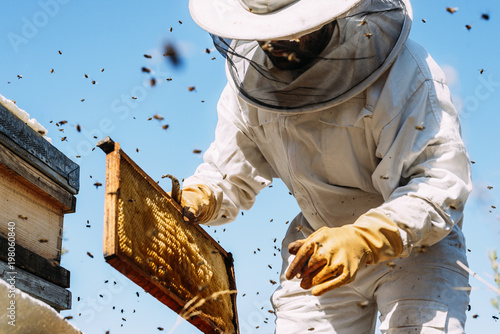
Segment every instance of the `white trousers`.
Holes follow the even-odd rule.
[[[465,240],[460,229],[456,226],[449,235],[436,245],[419,251],[414,249],[410,256],[392,261],[364,267],[360,269],[353,283],[335,289],[317,297],[312,295],[309,290],[302,290],[299,279],[286,280],[282,272],[281,285],[272,296],[272,302],[276,315],[276,334],[313,333],[344,334],[370,334],[375,333],[377,311],[380,311],[380,332],[384,334],[439,334],[443,333],[454,334],[463,334],[466,317],[466,310],[469,304],[468,281],[468,274],[456,264],[457,259],[466,264]],[[283,273],[294,258],[287,251],[287,246],[294,238],[289,236],[283,241],[282,254],[284,258]]]

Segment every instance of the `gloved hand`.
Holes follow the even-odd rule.
[[[371,210],[357,219],[353,224],[333,228],[323,227],[312,234],[307,238],[290,243],[289,252],[296,256],[286,273],[286,278],[291,279],[295,277],[301,278],[301,287],[305,289],[313,288],[312,295],[319,295],[353,281],[359,268],[366,264],[374,264],[394,258],[400,255],[403,249],[403,244],[396,224],[383,213],[376,210]]]
[[[200,223],[200,224],[208,222],[212,216],[217,206],[216,198],[212,191],[206,185],[196,184],[182,189],[181,205],[183,209],[183,213],[185,220],[194,223]]]

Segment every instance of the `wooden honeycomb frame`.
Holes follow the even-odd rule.
[[[181,207],[150,177],[121,150],[119,144],[107,138],[97,145],[107,154],[106,161],[105,210],[103,248],[105,260],[112,266],[156,298],[190,322],[204,333],[239,333],[236,307],[236,290],[232,254],[228,253],[197,224],[186,223],[183,218]]]

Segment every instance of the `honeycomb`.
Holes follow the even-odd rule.
[[[184,308],[180,314],[187,318],[194,315],[207,319],[216,325],[216,332],[235,333],[233,303],[231,294],[235,292],[230,290],[230,284],[224,257],[207,235],[202,233],[197,226],[185,222],[179,210],[172,204],[171,199],[161,192],[125,159],[120,160],[120,177],[116,213],[116,234],[117,252],[131,261],[149,275],[151,279],[170,291],[184,303]]]

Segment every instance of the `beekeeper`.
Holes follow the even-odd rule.
[[[302,212],[294,218],[283,242],[281,285],[272,296],[277,333],[374,333],[378,310],[381,333],[463,333],[468,303],[468,274],[457,265],[457,260],[466,263],[465,242],[461,229],[464,205],[471,189],[469,160],[461,138],[459,121],[442,71],[422,47],[408,39],[412,18],[410,3],[404,0],[189,0],[192,18],[212,35],[219,51],[226,55],[227,84],[220,97],[215,138],[195,174],[184,181],[183,202],[186,217],[195,223],[222,224],[235,220],[240,209],[250,209],[259,191],[271,184],[273,178],[281,178],[296,199]]]

